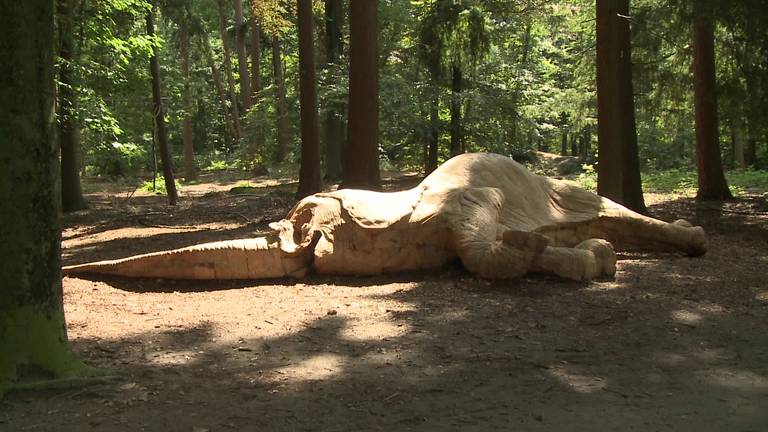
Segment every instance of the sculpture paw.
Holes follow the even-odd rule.
[[[585,250],[590,252],[581,278],[585,280],[590,280],[600,276],[606,275],[610,276],[615,274],[617,261],[615,252],[612,245],[608,241],[601,239],[588,239],[578,244],[575,248]]]

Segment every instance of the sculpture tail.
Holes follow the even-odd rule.
[[[95,274],[168,279],[195,279],[199,280],[224,279],[254,279],[275,278],[287,276],[300,276],[307,272],[311,255],[303,254],[289,255],[281,250],[276,241],[271,241],[264,237],[234,240],[206,243],[173,250],[145,254],[119,259],[68,266],[62,268],[63,275],[70,276],[90,273]]]

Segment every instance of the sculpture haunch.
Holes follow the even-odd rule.
[[[680,251],[693,256],[706,253],[706,237],[703,230],[682,220],[668,223],[641,215],[611,201],[565,182],[535,175],[510,158],[492,154],[464,154],[449,160],[414,188],[406,191],[385,193],[357,190],[342,190],[310,196],[297,203],[284,220],[270,224],[274,234],[264,237],[217,242],[114,260],[64,267],[63,274],[95,273],[137,277],[188,279],[252,279],[290,276],[300,277],[310,271],[326,274],[368,275],[406,270],[437,268],[458,257],[468,270],[486,278],[514,278],[531,271],[553,273],[567,279],[584,280],[615,273],[616,257],[613,249]]]

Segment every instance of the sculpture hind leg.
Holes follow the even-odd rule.
[[[552,273],[565,278],[580,280],[586,280],[603,275],[612,275],[615,271],[616,257],[610,244],[603,240],[587,240],[572,248],[549,246],[550,239],[538,233],[510,230],[500,232],[499,217],[504,198],[499,190],[494,188],[467,188],[457,193],[446,214],[453,235],[456,250],[465,267],[470,271],[487,278],[512,278],[521,276],[530,271],[540,271]]]

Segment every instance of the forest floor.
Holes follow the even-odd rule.
[[[63,278],[65,305],[72,347],[86,363],[121,375],[123,381],[57,391],[14,393],[0,401],[0,431],[397,431],[404,430],[465,431],[768,431],[768,204],[764,196],[750,195],[733,202],[704,204],[671,196],[647,195],[651,214],[667,221],[682,217],[704,227],[710,238],[710,251],[700,259],[668,254],[621,254],[615,278],[584,283],[568,282],[536,274],[518,280],[489,281],[476,278],[457,265],[443,270],[372,277],[310,277],[300,280],[193,282],[179,281]],[[243,195],[228,192],[242,181],[208,175],[195,185],[184,187],[181,203],[171,209],[162,198],[103,183],[86,185],[88,190],[109,190],[86,194],[92,208],[64,217],[63,258],[65,265],[114,258],[215,240],[252,236],[265,231],[269,221],[280,219],[291,206],[294,184],[271,180],[251,180]],[[413,176],[388,182],[390,188],[407,187],[419,180]]]

